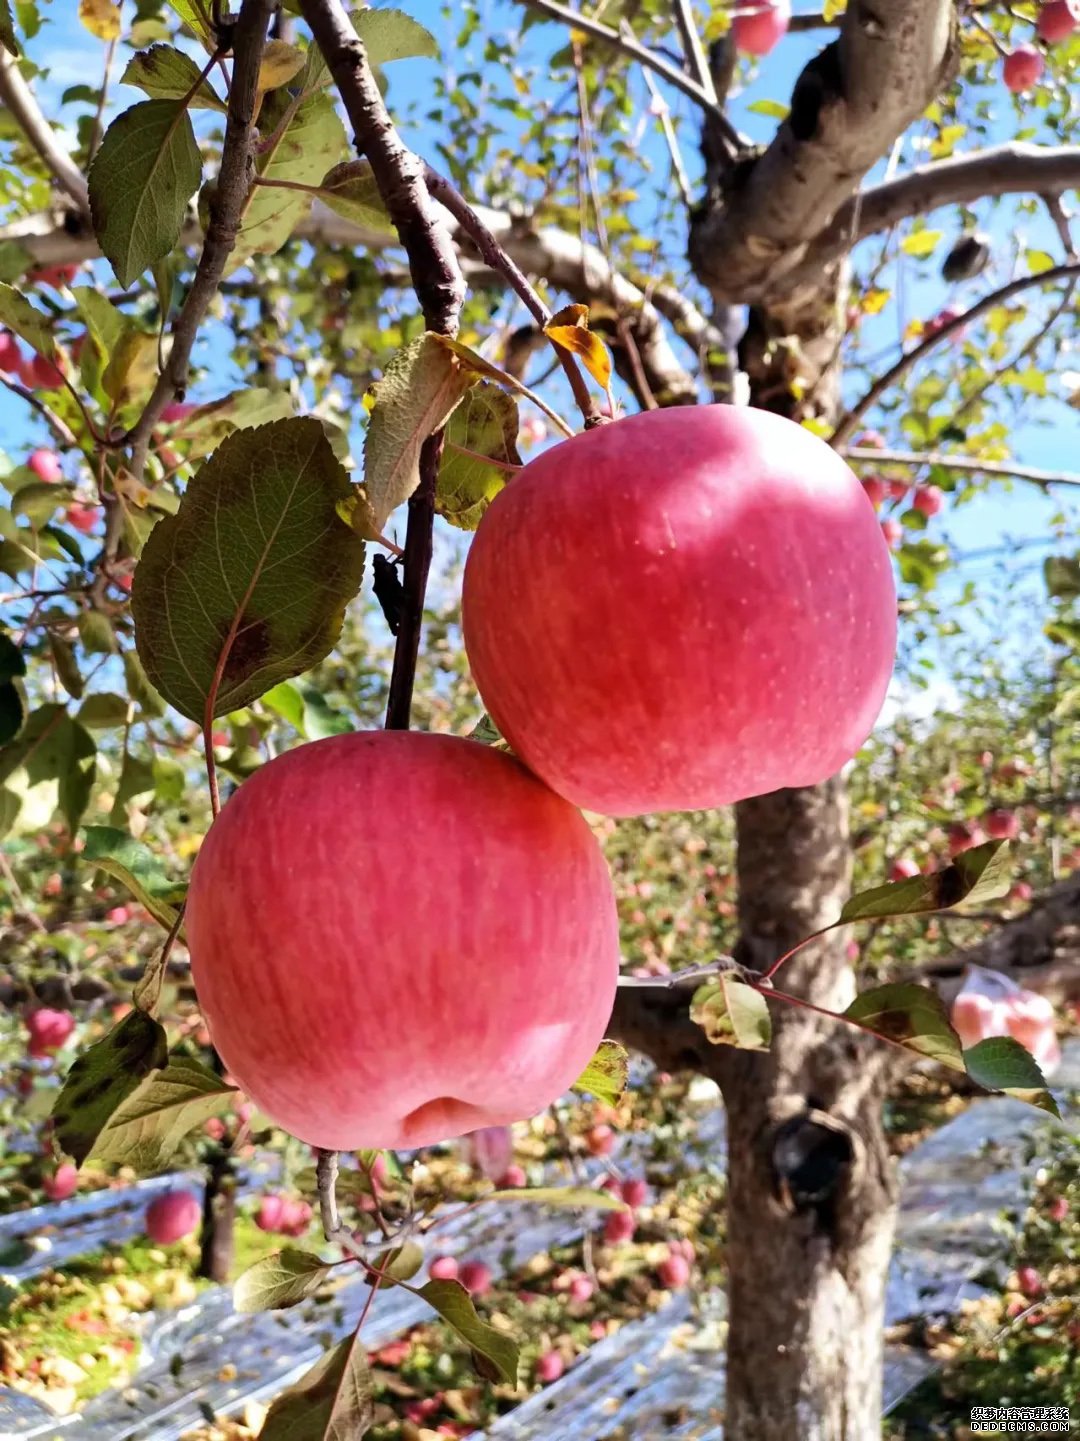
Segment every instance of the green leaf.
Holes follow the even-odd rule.
[[[342,157],[346,147],[345,132],[330,96],[319,92],[304,99],[272,148],[256,155],[256,174],[266,181],[278,180],[316,187],[329,169]],[[234,270],[253,254],[272,254],[279,250],[311,207],[311,193],[266,185],[257,185],[247,206],[237,243],[228,263],[228,271]],[[259,120],[259,135],[269,138],[284,121],[294,100],[284,88],[267,94]]]
[[[146,717],[160,717],[165,713],[166,704],[158,691],[151,685],[136,651],[124,651],[123,662],[126,682],[132,699],[137,702]]]
[[[260,62],[258,81],[258,89],[262,91],[272,91],[294,79],[304,66],[305,56],[303,51],[286,41],[279,39],[271,39],[265,43]]]
[[[524,1188],[514,1188],[494,1191],[483,1199],[490,1200],[522,1201],[562,1209],[597,1209],[615,1211],[628,1209],[626,1203],[610,1191],[585,1187],[543,1187],[534,1189]]]
[[[368,161],[360,159],[342,162],[332,167],[323,177],[319,185],[319,196],[327,206],[338,214],[365,228],[388,234],[396,234],[395,228],[383,204]]]
[[[321,692],[310,686],[299,686],[291,682],[283,682],[266,693],[262,698],[262,702],[296,729],[307,740],[317,740],[332,735],[346,733],[354,728],[347,718],[333,711],[326,702]]]
[[[79,709],[78,718],[81,723],[91,729],[110,729],[124,725],[128,718],[130,703],[126,697],[114,693],[99,692],[90,695]]]
[[[285,1248],[281,1252],[265,1257],[243,1272],[233,1286],[233,1301],[236,1312],[249,1313],[288,1308],[314,1294],[324,1284],[332,1269],[315,1254],[296,1248]]]
[[[45,524],[58,509],[70,503],[75,493],[73,487],[59,482],[34,481],[20,487],[11,502],[11,513],[16,517],[25,517],[36,529]]]
[[[962,852],[943,870],[876,887],[851,897],[844,906],[837,925],[860,920],[924,914],[950,909],[964,903],[984,902],[1007,895],[1012,880],[1008,872],[1008,842],[995,840]]]
[[[971,1078],[978,1084],[988,1089],[1004,1092],[1060,1118],[1060,1112],[1056,1102],[1048,1090],[1040,1067],[1027,1049],[1011,1037],[992,1037],[979,1042],[962,1053],[964,1067]]]
[[[500,1379],[515,1387],[518,1378],[519,1348],[512,1338],[481,1321],[476,1312],[468,1291],[460,1282],[453,1280],[430,1280],[417,1291],[473,1350],[493,1364]]]
[[[519,422],[517,404],[513,397],[489,382],[481,382],[473,387],[450,417],[436,487],[436,511],[457,528],[475,530],[492,499],[502,490],[522,463],[516,445]]]
[[[933,253],[942,239],[945,232],[929,230],[917,230],[903,238],[900,242],[900,249],[903,253],[916,257],[926,257]]]
[[[89,733],[68,714],[64,707],[50,704],[41,707],[30,716],[17,739],[0,753],[0,786],[20,766],[25,766],[30,786],[47,781],[57,781],[59,806],[71,830],[75,830],[88,803],[96,772],[97,747]]]
[[[148,397],[158,378],[158,343],[155,335],[129,328],[122,336],[111,355],[100,382],[104,392],[118,409]]]
[[[219,400],[201,407],[186,418],[179,428],[189,447],[188,453],[192,458],[208,455],[225,439],[236,431],[293,417],[294,409],[292,400],[287,391],[254,387],[230,393]]]
[[[112,355],[126,333],[132,329],[131,322],[104,294],[93,288],[78,285],[73,292],[79,311],[85,321],[90,336],[99,343],[106,360]]]
[[[239,1094],[236,1088],[226,1085],[218,1075],[190,1058],[174,1055],[163,1069],[150,1073],[133,1093],[110,1117],[98,1135],[90,1154],[100,1161],[129,1165],[140,1172],[153,1172],[163,1167],[188,1133],[222,1110],[228,1099]]]
[[[427,29],[402,10],[365,8],[350,15],[357,33],[364,42],[369,64],[376,69],[395,60],[420,57],[438,59],[440,54],[437,42]]]
[[[129,751],[125,751],[110,818],[114,822],[124,823],[128,818],[127,808],[129,802],[140,796],[152,793],[156,790],[156,778],[152,759],[141,757]]]
[[[12,331],[31,346],[38,353],[55,362],[57,358],[49,318],[35,307],[21,292],[6,284],[0,284],[0,326]]]
[[[429,331],[396,352],[387,365],[383,378],[371,388],[372,407],[364,445],[365,489],[380,530],[390,514],[412,494],[419,484],[419,458],[424,441],[444,425],[469,389],[476,383],[476,375],[464,366],[455,353],[439,343]]]
[[[13,57],[19,57],[21,53],[15,34],[9,0],[0,0],[0,43]]]
[[[629,1062],[626,1050],[615,1041],[603,1040],[584,1071],[571,1088],[576,1092],[588,1094],[609,1105],[618,1105],[627,1087]],[[470,738],[477,738],[474,730]]]
[[[80,613],[77,622],[81,645],[88,654],[113,654],[117,647],[115,633],[109,618],[98,610],[87,610]]]
[[[402,1245],[384,1252],[373,1263],[374,1267],[381,1275],[376,1286],[380,1289],[387,1289],[399,1281],[408,1281],[417,1274],[423,1265],[424,1255],[422,1247],[412,1241],[407,1241]]]
[[[771,1022],[765,997],[751,986],[737,979],[734,975],[721,974],[697,989],[691,999],[690,1019],[704,1029],[707,1039],[714,1044],[724,1044],[747,1050],[768,1050],[771,1042]]]
[[[170,6],[208,50],[213,50],[213,34],[210,19],[210,0],[167,0]]]
[[[58,1142],[65,1153],[70,1154],[80,1166],[90,1154],[99,1135],[115,1112],[149,1075],[167,1063],[167,1038],[164,1028],[141,1010],[133,1010],[104,1037],[79,1056],[71,1066],[51,1113]]]
[[[189,56],[168,44],[157,44],[135,54],[129,62],[121,78],[121,82],[137,87],[153,99],[183,100],[190,95],[188,105],[192,108],[201,108],[226,113],[228,108],[205,79],[200,80],[201,69]]]
[[[77,700],[81,698],[83,691],[83,678],[80,672],[73,647],[65,640],[52,632],[49,637],[50,651],[57,675],[68,695]]]
[[[782,122],[787,119],[790,112],[790,106],[771,99],[760,99],[748,104],[747,109],[751,112],[768,116]]]
[[[119,115],[108,128],[89,171],[88,182],[93,226],[99,245],[111,263],[121,285],[127,287],[176,245],[191,197],[199,187],[203,168],[190,117],[177,101],[151,100],[139,103]]]
[[[190,481],[177,514],[160,521],[148,539],[135,575],[132,598],[138,652],[149,678],[165,699],[184,715],[201,722],[209,702],[216,717],[251,702],[281,680],[305,671],[328,654],[340,633],[345,607],[360,588],[365,546],[338,517],[336,504],[350,493],[349,481],[315,418],[296,418],[238,432],[226,440]]]
[[[859,994],[843,1014],[845,1018],[854,1021],[922,1056],[938,1061],[956,1070],[964,1069],[959,1039],[950,1022],[948,1011],[941,997],[933,989],[914,983],[903,982],[879,986]]]
[[[90,826],[84,829],[84,847],[81,860],[95,865],[125,886],[165,929],[171,930],[177,919],[177,907],[183,900],[187,887],[169,879],[157,858],[147,847],[124,831],[114,827]]]
[[[1056,555],[1047,557],[1044,563],[1044,578],[1048,594],[1058,600],[1070,600],[1080,597],[1080,554],[1072,556]]]
[[[274,1400],[259,1433],[261,1441],[358,1441],[369,1431],[374,1419],[373,1389],[364,1348],[355,1332],[332,1349],[294,1386]]]

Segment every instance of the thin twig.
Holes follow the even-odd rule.
[[[103,121],[116,46],[115,37],[108,42],[101,90],[99,96],[88,147],[88,160],[92,161],[100,144],[104,130]]]
[[[841,447],[841,452],[847,460],[862,464],[898,464],[916,466],[940,466],[958,471],[965,471],[1025,480],[1044,487],[1055,484],[1080,485],[1080,473],[1055,472],[1004,461],[988,461],[936,451],[922,452],[876,449],[858,446],[850,448]]]
[[[52,412],[42,400],[27,388],[0,373],[0,383],[33,408],[44,418],[60,444],[67,448],[76,448],[78,443],[73,433],[63,420]]]
[[[696,81],[687,76],[681,69],[635,41],[627,39],[617,31],[554,0],[522,0],[526,6],[603,42],[654,71],[704,109],[724,139],[733,157],[746,149],[746,142],[728,118]]]
[[[717,96],[707,58],[695,21],[690,0],[673,0],[674,12],[689,70],[700,88],[712,104],[717,104]]]
[[[50,172],[84,216],[89,216],[89,200],[87,184],[81,172],[60,144],[55,133],[44,116],[32,92],[23,77],[14,58],[0,48],[0,101],[13,117]]]
[[[927,354],[983,314],[1027,289],[1061,280],[1071,281],[1080,275],[1080,263],[1065,263],[1034,275],[1021,277],[991,292],[964,313],[949,321],[900,358],[889,370],[875,380],[866,392],[841,419],[829,441],[834,448],[842,448],[857,428],[862,418],[884,392],[906,374],[908,370]]]

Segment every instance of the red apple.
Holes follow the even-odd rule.
[[[222,1119],[217,1117],[211,1117],[206,1120],[203,1125],[203,1132],[214,1141],[221,1141],[226,1136],[226,1128]]]
[[[447,1255],[442,1255],[434,1257],[429,1266],[429,1275],[432,1279],[443,1280],[453,1280],[458,1278],[459,1270],[458,1263],[454,1257]]]
[[[1040,81],[1045,69],[1045,59],[1039,50],[1027,44],[1023,44],[1018,46],[1005,57],[1003,68],[1003,78],[1006,88],[1013,93],[1021,93],[1031,89]]]
[[[23,362],[22,354],[16,337],[8,331],[0,331],[0,372],[10,375],[16,375],[20,373]]]
[[[1063,1194],[1051,1199],[1047,1207],[1047,1217],[1057,1223],[1061,1223],[1068,1217],[1070,1210],[1069,1200]]]
[[[255,1225],[264,1232],[273,1233],[280,1230],[282,1219],[285,1213],[286,1199],[278,1194],[266,1194],[260,1198],[254,1218]]]
[[[278,1228],[283,1234],[294,1238],[304,1235],[308,1229],[313,1216],[313,1208],[308,1202],[301,1200],[285,1200]]]
[[[41,1007],[26,1015],[26,1025],[29,1036],[27,1051],[31,1057],[42,1058],[63,1046],[75,1028],[75,1020],[70,1012]]]
[[[492,1274],[489,1267],[485,1263],[478,1261],[468,1261],[460,1266],[457,1278],[473,1297],[486,1295],[492,1288]]]
[[[464,577],[463,622],[468,659],[488,710],[517,755],[554,789],[584,808],[613,816],[715,807],[783,787],[811,785],[836,772],[860,748],[878,715],[893,668],[897,601],[888,555],[857,479],[839,456],[809,431],[771,413],[724,404],[650,411],[595,428],[550,448],[526,466],[488,509],[472,543]]]
[[[82,533],[87,534],[91,533],[96,527],[100,513],[99,507],[94,505],[76,504],[65,509],[64,515],[69,525]]]
[[[171,425],[176,424],[184,420],[198,408],[197,404],[184,402],[172,402],[165,407],[161,413],[160,422]]]
[[[732,33],[737,50],[759,57],[767,55],[785,34],[788,28],[791,14],[790,0],[738,0],[732,24]]]
[[[608,1244],[618,1244],[629,1240],[633,1237],[636,1226],[636,1219],[633,1212],[628,1209],[609,1213],[605,1219],[603,1230],[603,1241]]]
[[[108,923],[115,924],[125,924],[130,920],[131,916],[129,907],[121,905],[110,909],[106,914],[105,918]]]
[[[28,360],[23,362],[20,373],[23,384],[30,390],[55,390],[64,386],[64,373],[58,366],[42,355],[35,355]]]
[[[1050,44],[1057,43],[1069,37],[1080,23],[1080,0],[1047,0],[1041,6],[1036,22],[1036,31],[1039,38]]]
[[[621,1188],[621,1195],[624,1202],[631,1207],[636,1208],[646,1204],[648,1198],[649,1190],[647,1183],[643,1178],[626,1179]]]
[[[996,808],[987,812],[984,818],[984,825],[987,835],[992,839],[1014,839],[1019,835],[1020,829],[1019,819],[1015,812],[1002,808]]]
[[[43,448],[38,448],[31,452],[26,462],[27,466],[37,477],[40,481],[56,483],[63,478],[62,468],[59,458],[53,451]]]
[[[903,538],[903,527],[899,522],[889,517],[880,523],[880,531],[888,547],[895,547]]]
[[[29,272],[26,279],[29,284],[45,284],[57,289],[68,286],[78,273],[80,266],[76,264],[60,264],[36,268]]]
[[[896,500],[902,500],[907,496],[911,486],[909,482],[898,479],[892,479],[887,482],[888,493],[890,497]]]
[[[977,824],[970,822],[959,822],[949,825],[947,833],[947,840],[950,857],[955,857],[965,851],[985,842],[986,837],[981,828]]]
[[[585,1135],[585,1141],[588,1151],[595,1156],[605,1156],[611,1154],[615,1144],[615,1134],[611,1127],[605,1124],[592,1127]]]
[[[620,958],[615,900],[604,856],[584,819],[506,754],[459,738],[424,733],[376,732],[341,735],[301,746],[264,766],[242,785],[208,833],[193,868],[185,922],[199,1006],[222,1060],[260,1110],[308,1144],[336,1150],[412,1148],[533,1115],[555,1100],[582,1072],[604,1034],[613,1003]],[[363,797],[364,823],[359,825],[353,800]]]
[[[595,1284],[588,1275],[577,1275],[571,1280],[567,1289],[567,1295],[571,1301],[582,1304],[590,1300],[595,1292]]]
[[[202,1212],[201,1202],[189,1191],[178,1189],[166,1192],[150,1203],[145,1214],[144,1225],[147,1236],[156,1245],[171,1245],[183,1239],[194,1232],[200,1223]]]
[[[79,1178],[77,1168],[69,1163],[63,1163],[50,1175],[45,1176],[42,1181],[42,1190],[49,1200],[56,1202],[66,1200],[77,1190]]]
[[[535,1366],[536,1380],[543,1384],[549,1384],[559,1380],[564,1373],[565,1367],[562,1356],[556,1351],[548,1350],[540,1354],[537,1358]]]
[[[889,872],[889,881],[895,882],[914,877],[921,873],[919,865],[913,860],[909,858],[898,858],[892,865]]]
[[[669,1290],[681,1289],[688,1284],[690,1277],[690,1265],[685,1256],[678,1252],[673,1252],[661,1261],[656,1268],[657,1278],[664,1289]]]
[[[1042,1279],[1037,1269],[1033,1266],[1028,1265],[1019,1267],[1017,1271],[1018,1286],[1025,1297],[1030,1300],[1035,1299],[1042,1295],[1044,1291]]]
[[[916,488],[912,501],[913,508],[929,517],[936,515],[941,511],[944,505],[944,496],[939,487],[932,485]]]
[[[862,488],[875,509],[879,508],[886,497],[887,491],[886,482],[879,477],[871,476],[862,479]]]
[[[885,436],[877,430],[868,430],[860,433],[855,439],[855,446],[862,448],[885,449],[887,444]]]
[[[1022,880],[1015,883],[1011,888],[1009,894],[1009,898],[1022,902],[1030,902],[1034,893],[1032,886],[1029,882]]]
[[[501,1177],[495,1182],[498,1189],[514,1189],[527,1187],[528,1182],[526,1172],[521,1166],[515,1164],[508,1167]]]

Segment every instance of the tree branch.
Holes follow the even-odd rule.
[[[210,203],[210,218],[200,259],[192,285],[171,329],[172,347],[166,364],[136,424],[124,439],[132,448],[131,469],[137,477],[142,475],[153,430],[166,406],[185,391],[191,355],[200,326],[216,292],[235,242],[252,178],[252,142],[255,126],[259,71],[268,25],[275,6],[274,0],[243,0],[233,34],[234,60],[222,157],[216,189]]]
[[[688,67],[701,91],[713,105],[717,105],[717,97],[705,51],[695,21],[690,0],[673,0],[674,13]]]
[[[301,0],[301,11],[323,55],[352,123],[357,151],[368,159],[379,191],[407,254],[415,290],[429,330],[445,335],[455,335],[466,286],[447,224],[428,192],[421,160],[407,149],[396,132],[367,61],[365,49],[339,0]],[[386,719],[387,728],[408,729],[428,574],[432,552],[436,480],[444,443],[441,429],[423,443],[420,458],[420,483],[409,500],[403,567],[405,599],[395,651]]]
[[[835,448],[841,448],[854,432],[862,418],[884,392],[906,374],[908,370],[928,353],[981,315],[1027,289],[1061,280],[1071,281],[1080,275],[1080,262],[1059,265],[1035,275],[1021,277],[991,292],[962,314],[946,323],[904,355],[887,371],[875,380],[866,392],[842,418],[828,442]]]
[[[1058,472],[1045,470],[1009,462],[986,461],[966,456],[958,456],[943,452],[915,452],[840,446],[840,450],[847,460],[859,464],[902,464],[914,466],[936,465],[958,471],[965,471],[1025,480],[1044,487],[1056,484],[1080,485],[1080,473]]]
[[[655,72],[704,110],[726,139],[733,158],[746,148],[746,142],[715,102],[715,97],[682,70],[635,40],[554,0],[521,0],[526,7],[593,37]]]
[[[81,172],[61,146],[53,130],[41,111],[33,94],[19,70],[17,61],[0,47],[0,100],[9,111],[49,171],[84,216],[90,216],[87,184]]]

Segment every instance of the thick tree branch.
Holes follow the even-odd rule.
[[[74,203],[83,216],[89,216],[89,203],[87,185],[82,173],[62,147],[19,70],[17,61],[0,47],[0,101],[11,114],[52,175]]]
[[[804,69],[793,90],[790,113],[765,153],[727,178],[691,227],[690,251],[694,269],[719,303],[759,302],[791,291],[789,277],[856,188],[859,180],[883,155],[947,82],[955,63],[955,8],[951,0],[891,0],[887,6],[872,0],[850,0],[838,37]],[[819,266],[807,287],[819,290],[824,279]]]
[[[301,10],[324,57],[352,123],[357,151],[367,158],[382,199],[406,251],[415,289],[429,331],[454,336],[467,288],[444,214],[432,199],[426,187],[423,162],[403,144],[392,123],[367,60],[366,51],[343,7],[335,0],[302,0]],[[420,458],[420,483],[409,500],[404,559],[404,605],[395,650],[386,721],[387,728],[408,729],[426,589],[432,553],[436,479],[444,443],[441,429],[423,443]]]
[[[899,464],[913,466],[941,466],[949,469],[1024,480],[1045,488],[1054,484],[1080,485],[1080,473],[1056,472],[1023,465],[1008,461],[985,461],[974,457],[953,455],[946,452],[918,452],[856,447],[839,447],[848,461],[861,465]]]
[[[153,430],[166,406],[185,391],[192,352],[200,326],[215,295],[236,240],[252,177],[252,140],[254,135],[259,71],[269,22],[275,7],[274,0],[243,0],[233,35],[234,61],[221,163],[216,190],[210,202],[210,218],[200,259],[192,285],[171,329],[172,344],[168,360],[137,423],[125,438],[132,450],[131,468],[138,477],[142,474]]]
[[[830,439],[830,445],[839,449],[850,439],[862,418],[881,396],[927,354],[983,314],[1028,289],[1060,280],[1072,281],[1080,275],[1080,262],[1059,265],[1035,275],[1024,276],[991,292],[959,316],[943,325],[906,353],[888,370],[875,380],[865,393],[842,418]]]

